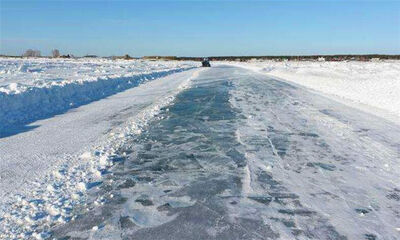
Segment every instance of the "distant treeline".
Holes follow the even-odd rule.
[[[291,56],[214,56],[208,57],[209,60],[214,61],[238,61],[261,60],[270,60],[283,61],[287,60],[292,61],[302,61],[314,60],[337,61],[353,60],[358,61],[369,61],[374,59],[385,60],[391,59],[394,60],[400,60],[400,55],[391,55],[371,54],[366,55],[313,55]],[[199,61],[204,58],[198,57],[176,57],[175,60],[190,60]]]
[[[289,61],[347,61],[351,60],[356,61],[386,60],[400,60],[400,55],[388,55],[378,54],[356,55],[345,54],[341,55],[310,55],[288,56],[290,55],[282,56],[211,56],[207,58],[211,61],[239,61],[262,60]],[[145,56],[141,59],[150,60],[182,60],[200,61],[204,59],[204,57],[188,57],[166,56]],[[133,59],[137,59],[130,56],[127,54],[123,56],[119,56],[105,57],[111,59],[124,59],[128,60]],[[76,58],[72,55],[59,55],[59,51],[57,57],[66,58]],[[25,56],[14,56],[0,55],[0,57],[9,57],[20,58]],[[93,55],[88,55],[83,57],[97,58],[99,56]],[[35,57],[42,57],[39,52],[39,56]],[[53,58],[55,55],[53,52]]]

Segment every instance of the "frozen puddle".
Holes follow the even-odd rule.
[[[119,158],[114,159],[115,165],[103,174],[102,182],[91,187],[88,191],[88,201],[80,207],[72,210],[78,217],[72,221],[55,227],[49,231],[52,237],[62,239],[218,239],[398,239],[400,226],[399,143],[395,140],[400,138],[398,127],[292,86],[243,69],[221,66],[204,71],[192,81],[192,87],[178,94],[173,104],[162,111],[141,135],[129,139],[118,151]]]

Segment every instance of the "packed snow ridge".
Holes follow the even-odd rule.
[[[61,113],[69,109],[112,95],[150,80],[192,68],[196,65],[192,62],[141,61],[137,60],[126,61],[122,60],[115,61],[104,59],[13,59],[1,58],[0,63],[0,131],[26,124],[52,115]]]
[[[317,62],[307,61],[286,61],[282,62],[268,61],[254,61],[244,62],[230,62],[230,64],[250,69],[289,81],[306,87],[343,101],[355,107],[359,107],[369,112],[383,117],[387,113],[386,117],[400,123],[400,61],[392,60],[373,62],[362,62],[358,61],[340,62],[335,62],[321,61]]]

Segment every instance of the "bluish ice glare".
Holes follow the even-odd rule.
[[[86,205],[74,210],[78,216],[75,220],[51,229],[51,235],[56,238],[131,239],[369,239],[384,237],[394,240],[400,226],[398,215],[400,192],[393,181],[399,173],[398,168],[386,169],[384,164],[394,165],[399,155],[399,144],[392,139],[400,135],[398,130],[387,131],[391,124],[358,123],[357,119],[368,119],[369,116],[292,86],[242,69],[222,66],[202,72],[198,78],[192,80],[192,87],[178,94],[172,105],[163,109],[160,114],[139,137],[133,137],[120,149],[116,163],[104,177],[102,183],[89,190],[89,199]]]

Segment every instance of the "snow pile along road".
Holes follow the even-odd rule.
[[[127,139],[131,139],[140,134],[150,121],[157,118],[162,108],[170,104],[178,93],[190,85],[191,78],[195,77],[200,69],[193,69],[148,82],[106,98],[80,107],[66,113],[47,119],[35,122],[39,127],[32,130],[0,139],[0,239],[46,239],[49,235],[48,229],[55,225],[68,222],[76,218],[78,210],[89,201],[86,194],[88,190],[98,188],[110,173],[109,169],[124,158],[124,154],[117,153]],[[107,201],[107,197],[98,198],[95,204],[101,206]]]
[[[400,116],[400,61],[364,62],[330,62],[290,61],[285,62],[263,61],[251,61],[253,62],[239,63],[231,62],[232,65],[243,67],[250,69],[276,77],[281,78],[320,92],[347,100],[347,103],[356,103],[358,106],[353,105],[353,107],[359,107],[381,116],[388,112],[387,116],[392,120],[398,120]]]
[[[157,61],[153,62],[137,60],[128,61],[122,60],[114,61],[103,59],[80,59],[76,60],[52,59],[0,59],[0,132],[8,131],[13,128],[18,128],[22,125],[57,114],[62,113],[71,108],[95,101],[138,85],[143,82],[192,68],[196,65],[191,62],[167,62]]]

